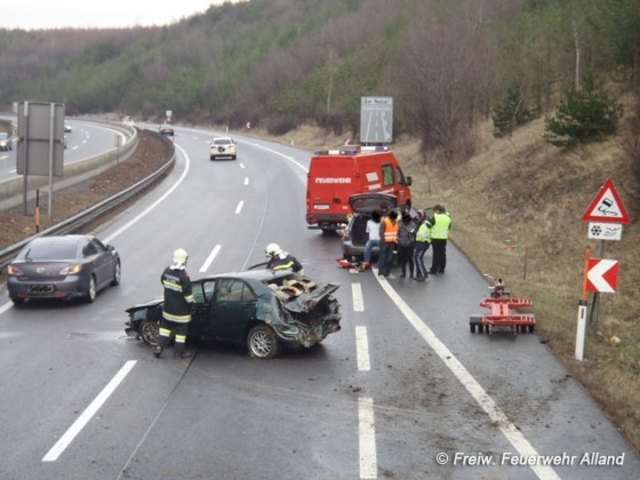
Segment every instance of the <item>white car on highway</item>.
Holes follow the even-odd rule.
[[[5,132],[0,132],[0,151],[8,151],[12,150],[12,141],[9,135]]]
[[[230,158],[234,161],[237,157],[237,149],[235,141],[230,137],[216,137],[210,144],[210,160],[214,160],[218,158]]]

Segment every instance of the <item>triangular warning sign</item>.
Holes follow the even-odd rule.
[[[611,179],[607,180],[584,213],[581,220],[585,221],[619,223],[630,224],[630,218]]]

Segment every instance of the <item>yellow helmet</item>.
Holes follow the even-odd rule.
[[[268,258],[277,255],[279,255],[282,251],[279,245],[275,243],[269,243],[265,249],[265,256]]]
[[[182,266],[186,265],[188,258],[188,254],[186,250],[182,248],[177,248],[173,253],[172,261],[174,265],[180,266],[181,264]]]

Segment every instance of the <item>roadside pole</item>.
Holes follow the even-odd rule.
[[[599,313],[600,293],[615,293],[617,289],[618,261],[604,258],[605,250],[605,240],[620,240],[622,235],[622,224],[630,224],[630,218],[611,179],[607,179],[582,216],[582,220],[589,222],[588,238],[600,240],[599,258],[591,258],[590,248],[586,247],[581,296],[579,303],[575,353],[576,360],[584,361],[584,349],[588,311],[588,293],[593,292],[591,310],[589,319],[592,329],[596,328]]]
[[[575,358],[579,361],[583,361],[584,357],[584,350],[586,327],[586,321],[588,306],[587,281],[589,259],[591,255],[590,249],[587,247],[585,250],[585,255],[583,277],[581,298],[579,302],[577,328],[575,354]]]

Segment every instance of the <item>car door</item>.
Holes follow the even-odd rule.
[[[108,254],[105,246],[101,242],[96,239],[88,239],[83,247],[82,252],[84,258],[92,261],[94,265],[93,271],[96,278],[96,285],[98,289],[112,278],[112,263],[110,258],[110,254]]]
[[[210,332],[209,317],[210,302],[211,302],[216,290],[216,279],[206,279],[192,282],[192,292],[194,300],[192,319],[189,326],[189,335],[201,337],[213,337],[213,333]]]
[[[257,297],[245,280],[234,278],[224,278],[217,281],[216,289],[211,302],[206,330],[215,338],[234,343],[243,343],[247,325],[255,318]]]

